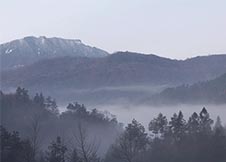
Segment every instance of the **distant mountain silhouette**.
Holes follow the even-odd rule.
[[[15,40],[7,43],[3,44],[0,45],[0,55],[2,62],[1,68],[4,69],[16,68],[19,67],[33,63],[41,59],[60,57],[64,56],[95,57],[101,57],[109,55],[106,51],[93,47],[84,44],[79,40],[66,39],[58,38],[47,38],[43,36],[41,37],[36,37],[30,36],[22,39]]]

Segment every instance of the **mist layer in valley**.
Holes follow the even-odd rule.
[[[138,105],[140,106],[132,105],[118,105],[114,104],[116,105],[102,105],[98,107],[99,110],[106,111],[110,111],[111,113],[116,115],[118,120],[121,122],[126,124],[130,122],[134,119],[136,119],[142,123],[145,127],[147,127],[150,121],[150,119],[157,117],[159,113],[165,114],[169,120],[173,115],[175,113],[179,113],[177,112],[182,111],[184,115],[185,119],[187,119],[191,116],[194,111],[198,113],[203,109],[201,108],[205,107],[211,115],[212,119],[216,120],[217,116],[221,116],[222,121],[226,126],[226,104],[222,105],[184,105],[164,106],[160,106],[154,107],[156,106]]]

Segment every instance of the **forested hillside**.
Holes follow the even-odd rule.
[[[167,87],[178,86],[182,84],[191,84],[216,78],[226,72],[226,55],[220,55],[197,57],[185,60],[174,60],[153,55],[146,55],[128,52],[119,52],[108,56],[100,58],[74,57],[60,57],[42,60],[33,64],[12,70],[3,71],[1,77],[1,88],[5,91],[10,91],[16,89],[17,86],[26,87],[33,94],[40,91],[56,98],[61,102],[71,102],[75,98],[80,102],[90,104],[105,103],[114,99],[129,102],[142,99],[143,98],[147,98],[160,87],[160,90]]]
[[[154,100],[160,103],[185,103],[202,104],[206,103],[219,104],[226,103],[226,74],[223,75],[212,80],[201,82],[196,83],[191,85],[183,85],[173,88],[168,88],[163,91],[158,95],[153,96],[153,99],[150,100],[154,102]]]
[[[3,88],[8,88],[20,85],[29,88],[36,88],[34,87],[42,88],[46,87],[51,88],[51,87],[66,88],[77,88],[81,89],[94,88],[108,86],[143,85],[176,85],[186,83],[192,83],[212,79],[226,72],[226,55],[222,55],[199,57],[181,61],[164,58],[154,55],[146,55],[128,52],[118,52],[107,57],[99,58],[87,58],[65,57],[44,60],[34,64],[17,69],[3,72],[2,75]],[[209,62],[213,62],[210,65]]]

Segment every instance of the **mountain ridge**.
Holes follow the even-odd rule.
[[[212,79],[226,72],[226,55],[212,56],[206,57],[210,59],[201,59],[197,61],[196,59],[187,61],[188,60],[180,61],[163,58],[153,55],[143,55],[135,53],[125,52],[118,52],[120,53],[113,54],[106,57],[99,58],[65,57],[61,57],[43,60],[40,61],[26,67],[21,67],[21,68],[8,71],[2,73],[2,78],[5,84],[11,85],[16,84],[21,80],[21,83],[29,82],[29,86],[36,83],[31,83],[33,77],[42,82],[43,76],[47,81],[43,83],[47,84],[52,80],[56,82],[56,77],[59,84],[68,83],[67,85],[78,87],[82,87],[117,86],[139,84],[179,84],[194,83],[200,81]],[[21,76],[21,78],[16,80],[12,78],[18,78],[17,75]]]
[[[2,63],[1,68],[4,69],[17,68],[15,67],[31,64],[37,61],[42,59],[60,57],[64,56],[85,57],[103,57],[108,55],[109,53],[101,49],[83,44],[81,40],[75,39],[66,39],[54,37],[50,38],[48,38],[44,36],[36,37],[32,36],[28,36],[21,39],[19,39],[9,42],[0,45],[0,56],[2,60]]]
[[[95,57],[90,57],[95,54],[99,52],[103,54],[101,49],[84,45],[80,40],[67,40],[59,38],[33,37],[26,37],[22,40],[16,40],[16,44],[21,43],[34,53],[20,53],[22,54],[13,53],[10,48],[0,48],[0,51],[5,51],[3,55],[10,58],[8,63],[11,67],[5,69],[1,67],[1,89],[5,91],[9,91],[19,86],[27,88],[33,92],[39,91],[55,97],[55,95],[66,98],[81,98],[91,100],[104,98],[100,101],[106,102],[107,99],[123,97],[132,98],[141,98],[157,92],[154,87],[161,87],[159,89],[178,86],[182,84],[190,84],[213,79],[225,73],[226,73],[226,54],[218,55],[199,56],[187,59],[180,60],[162,57],[154,54],[143,54],[135,52],[117,52],[113,54],[103,53],[107,55]],[[57,48],[56,44],[60,44],[59,47],[63,49],[69,46],[82,48],[87,46],[88,53],[84,50],[76,55],[70,52],[57,53],[56,55],[50,53]],[[34,46],[36,50],[39,45],[50,47],[53,42],[53,48],[47,48],[47,54],[43,53],[38,54],[37,52],[29,48]],[[1,55],[1,64],[7,63],[7,59],[5,60]],[[15,63],[16,67],[12,68]],[[85,55],[89,54],[89,58]],[[12,56],[13,60],[10,60]]]

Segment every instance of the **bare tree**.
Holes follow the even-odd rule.
[[[99,160],[97,153],[99,148],[99,143],[98,145],[95,139],[93,140],[89,139],[88,136],[87,132],[85,128],[83,128],[81,123],[79,123],[78,126],[78,131],[75,135],[74,133],[75,142],[76,146],[75,146],[79,156],[82,160],[82,161],[87,162],[98,162]]]
[[[33,115],[31,119],[30,126],[30,135],[29,139],[31,144],[32,149],[32,153],[33,161],[36,161],[36,158],[38,150],[40,146],[40,128],[41,130],[40,121],[40,116],[38,115]]]

